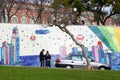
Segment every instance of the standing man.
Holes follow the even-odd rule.
[[[44,51],[46,50],[42,49],[39,55],[39,56],[41,67],[44,67]]]

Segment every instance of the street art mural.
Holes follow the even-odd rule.
[[[18,28],[16,27],[14,27],[11,34],[12,34],[11,39],[11,43],[9,43],[6,41],[2,42],[2,47],[0,47],[1,60],[1,64],[13,64],[19,62],[19,38],[18,34],[19,36],[18,32]]]
[[[42,48],[43,49],[48,50],[52,56],[52,60],[51,62],[53,68],[55,59],[60,58],[64,58],[66,55],[71,54],[82,54],[81,48],[74,43],[70,37],[70,36],[60,30],[59,28],[55,27],[42,28],[42,25],[18,24],[0,24],[0,64],[3,65],[11,65],[30,66],[39,67],[40,65],[39,58],[38,56]],[[83,26],[77,25],[79,26],[68,26],[68,28],[72,34],[73,34],[77,41],[85,45],[85,49],[89,58],[93,59],[97,62],[99,62],[111,65],[112,69],[115,70],[120,70],[120,46],[120,29],[119,27],[101,26]]]

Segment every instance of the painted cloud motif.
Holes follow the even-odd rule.
[[[50,31],[46,29],[45,30],[43,29],[39,30],[36,30],[35,33],[38,34],[46,34],[50,33]]]

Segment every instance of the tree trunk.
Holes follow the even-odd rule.
[[[5,11],[3,8],[2,13],[2,17],[4,24],[6,22]]]
[[[89,59],[86,53],[84,45],[81,46],[82,52],[86,60],[88,69],[91,69],[91,67]]]
[[[82,51],[83,54],[86,60],[87,64],[87,68],[90,69],[91,69],[91,67],[90,62],[85,49],[84,45],[80,43],[76,40],[74,36],[66,27],[67,26],[62,27],[61,25],[55,25],[57,26],[64,32],[66,32],[71,38],[75,43],[77,45],[80,47],[81,47]]]

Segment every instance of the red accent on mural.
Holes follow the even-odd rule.
[[[35,41],[36,38],[33,34],[31,37],[30,35],[30,40],[33,41]]]
[[[101,41],[100,41],[98,41],[98,45],[100,45],[101,47],[102,43]]]
[[[84,38],[85,37],[81,34],[78,34],[76,38],[78,39],[76,40],[83,40]]]

